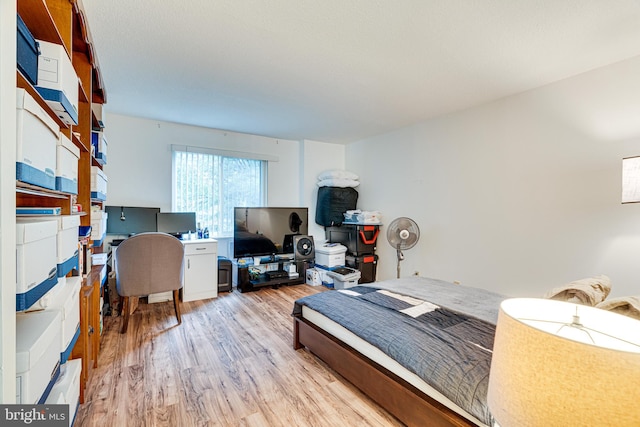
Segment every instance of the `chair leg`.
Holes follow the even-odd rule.
[[[173,297],[174,307],[178,324],[181,324],[180,302],[179,299],[179,289],[177,289],[173,291]]]
[[[122,298],[122,311],[121,315],[123,316],[123,322],[121,332],[123,334],[127,332],[130,313],[130,297],[126,296]]]

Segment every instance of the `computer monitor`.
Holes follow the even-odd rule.
[[[196,212],[161,212],[156,214],[157,227],[157,231],[167,233],[179,237],[184,234],[196,231]]]
[[[145,232],[156,232],[156,215],[160,212],[160,208],[150,207],[109,206],[105,206],[105,211],[107,214],[107,234],[128,236],[129,235]]]

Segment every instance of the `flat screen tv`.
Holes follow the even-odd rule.
[[[293,254],[292,237],[297,234],[306,235],[308,231],[308,208],[300,207],[234,207],[234,258],[265,256],[281,254]]]
[[[160,212],[160,208],[146,207],[111,206],[105,206],[105,211],[107,214],[107,234],[122,235],[130,235],[145,232],[155,232],[157,227],[156,222],[156,214]]]
[[[196,212],[162,212],[157,214],[156,218],[157,220],[157,231],[171,234],[178,237],[191,232],[196,232]]]

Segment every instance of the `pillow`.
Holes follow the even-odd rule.
[[[350,179],[342,178],[329,178],[318,181],[317,185],[320,187],[339,187],[343,188],[350,187],[354,188],[359,185],[359,181]]]
[[[577,280],[563,286],[555,288],[545,294],[545,298],[576,303],[585,305],[594,306],[605,300],[611,289],[610,278],[604,275]]]
[[[345,170],[335,169],[330,169],[332,170],[327,170],[319,174],[318,180],[330,179],[334,178],[335,179],[344,179],[357,180],[360,178],[356,174]]]
[[[623,297],[613,298],[607,301],[604,301],[596,305],[597,308],[603,309],[634,318],[640,320],[640,296],[629,296]]]

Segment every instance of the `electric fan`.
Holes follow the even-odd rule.
[[[415,221],[406,217],[399,217],[392,221],[387,231],[387,238],[391,246],[397,249],[397,278],[400,278],[400,262],[405,258],[402,251],[414,247],[418,242],[420,235],[419,227]]]

